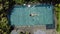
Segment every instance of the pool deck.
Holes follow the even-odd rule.
[[[38,31],[36,30],[41,30],[46,32],[46,34],[56,34],[56,29],[46,29],[46,26],[44,25],[40,25],[42,26],[33,26],[29,27],[29,26],[17,27],[18,28],[20,29],[18,30],[28,31],[26,32],[31,32],[31,34],[35,34],[32,32]]]

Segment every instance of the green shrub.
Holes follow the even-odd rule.
[[[14,0],[16,4],[24,4],[24,0]]]
[[[58,19],[57,24],[57,29],[55,30],[60,31],[60,4],[56,4],[55,7],[56,17],[58,18],[57,21]]]
[[[9,34],[10,33],[9,29],[10,31],[10,26],[8,20],[7,16],[6,18],[8,12],[7,11],[11,5],[9,4],[12,3],[8,0],[2,0],[4,1],[0,0],[1,4],[0,2],[0,33],[1,34],[1,33],[4,34]],[[4,33],[2,33],[2,32],[3,32]]]

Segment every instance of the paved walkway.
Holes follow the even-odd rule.
[[[31,26],[24,27],[26,26],[20,27],[18,27],[20,31],[27,31],[32,33],[30,34],[35,34],[32,32],[36,32],[37,30],[41,30],[45,32],[47,33],[45,34],[56,34],[56,29],[46,29],[46,26],[44,25],[40,25],[42,26],[33,26],[29,27]]]

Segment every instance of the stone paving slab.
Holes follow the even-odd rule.
[[[44,25],[40,25],[42,26],[29,26],[17,27],[20,31],[24,31],[31,32],[31,34],[35,34],[32,32],[38,31],[36,30],[41,30],[46,32],[46,34],[56,34],[56,29],[46,29],[46,26]]]

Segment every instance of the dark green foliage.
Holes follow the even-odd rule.
[[[59,33],[60,29],[60,4],[56,4],[55,6],[55,10],[57,19],[57,27],[56,29]]]
[[[0,0],[0,34],[9,34],[10,33],[9,29],[10,31],[10,26],[8,20],[7,15],[9,11],[7,11],[10,7],[11,6],[13,5],[11,3],[14,1],[4,0]]]
[[[14,0],[16,4],[24,4],[24,0]]]

